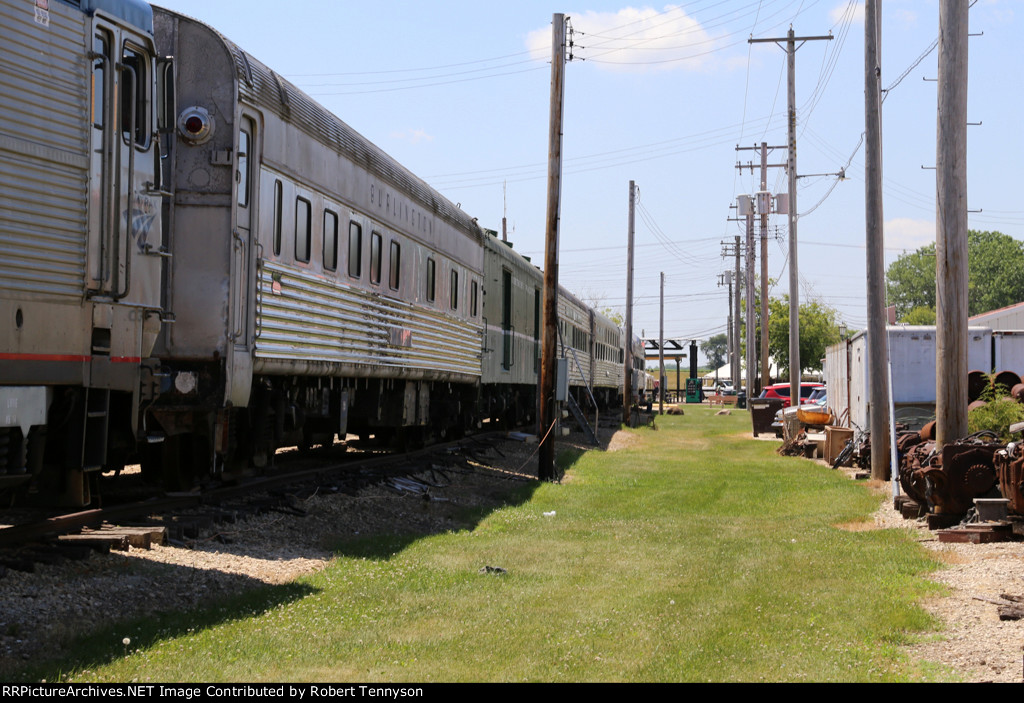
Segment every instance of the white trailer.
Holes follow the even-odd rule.
[[[901,410],[910,414],[933,413],[936,400],[936,355],[934,326],[888,326],[887,330],[892,371],[893,400],[899,420]],[[868,428],[871,403],[869,370],[867,362],[866,331],[826,349],[825,374],[830,406],[843,426]],[[994,344],[992,329],[972,326],[968,331],[968,367],[972,370],[992,371],[994,349],[1009,358],[1017,353],[1024,360],[1024,335],[1002,335],[998,347]],[[912,412],[909,408],[920,408],[921,412]]]
[[[992,337],[993,348],[991,370],[997,373],[1005,371],[1012,371],[1024,378],[1024,331],[998,330],[993,330]]]

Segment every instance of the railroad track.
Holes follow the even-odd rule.
[[[147,546],[153,541],[180,540],[192,537],[201,526],[216,522],[232,522],[242,516],[270,510],[302,516],[301,500],[317,492],[329,491],[353,494],[364,486],[387,481],[395,491],[418,493],[429,499],[430,479],[413,479],[413,475],[432,474],[436,477],[458,472],[479,470],[472,462],[482,463],[482,454],[496,449],[502,433],[492,432],[404,453],[349,453],[341,460],[326,453],[319,454],[281,453],[279,469],[273,474],[250,478],[231,485],[220,485],[200,492],[170,493],[71,513],[30,518],[0,529],[0,567],[31,570],[33,562],[64,558],[82,558],[91,549],[127,549],[129,545]],[[530,480],[513,473],[510,478]]]

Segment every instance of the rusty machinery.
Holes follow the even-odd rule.
[[[1008,511],[1024,516],[1024,442],[1012,442],[1004,448],[996,452],[994,458],[994,463],[1002,496],[1009,501]],[[1024,423],[1016,423],[1010,426],[1010,433],[1014,434],[1024,431]]]
[[[905,435],[898,438],[898,447],[902,456],[899,472],[900,484],[909,497],[935,514],[960,515],[967,513],[973,506],[976,498],[1004,497],[1010,501],[1009,511],[1024,515],[1024,443],[1002,444],[995,433],[988,431],[979,432],[949,444],[937,452],[934,440],[934,421],[924,426],[917,439]],[[968,377],[968,394],[971,408],[987,404],[981,399],[1010,393],[1019,402],[1024,402],[1024,384],[1017,372],[1005,371],[991,376],[979,371],[971,371]],[[1024,431],[1024,422],[1010,428],[1011,432]]]
[[[937,452],[934,441],[924,440],[908,448],[900,465],[900,483],[907,495],[923,506],[927,504],[935,514],[964,515],[973,507],[975,498],[1000,497],[998,476],[994,462],[994,455],[1005,447],[992,432],[982,431],[948,444]]]

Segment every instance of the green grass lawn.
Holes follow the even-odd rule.
[[[935,626],[916,603],[935,588],[921,578],[936,565],[906,531],[845,530],[836,526],[865,519],[879,504],[868,488],[810,461],[776,456],[774,443],[750,440],[747,412],[715,417],[707,408],[686,407],[686,416],[658,418],[658,430],[635,430],[639,442],[622,451],[562,456],[570,464],[565,482],[524,492],[517,503],[484,516],[473,530],[414,539],[406,535],[362,541],[338,540],[336,560],[328,569],[293,585],[265,589],[204,612],[124,626],[95,635],[56,669],[27,673],[46,680],[103,681],[862,681],[919,680],[927,674],[899,655],[899,645]],[[501,566],[507,574],[479,574],[483,565]]]

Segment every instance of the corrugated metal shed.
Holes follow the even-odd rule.
[[[1024,302],[979,314],[969,318],[968,323],[972,326],[986,327],[994,331],[1017,331],[1024,330]]]

